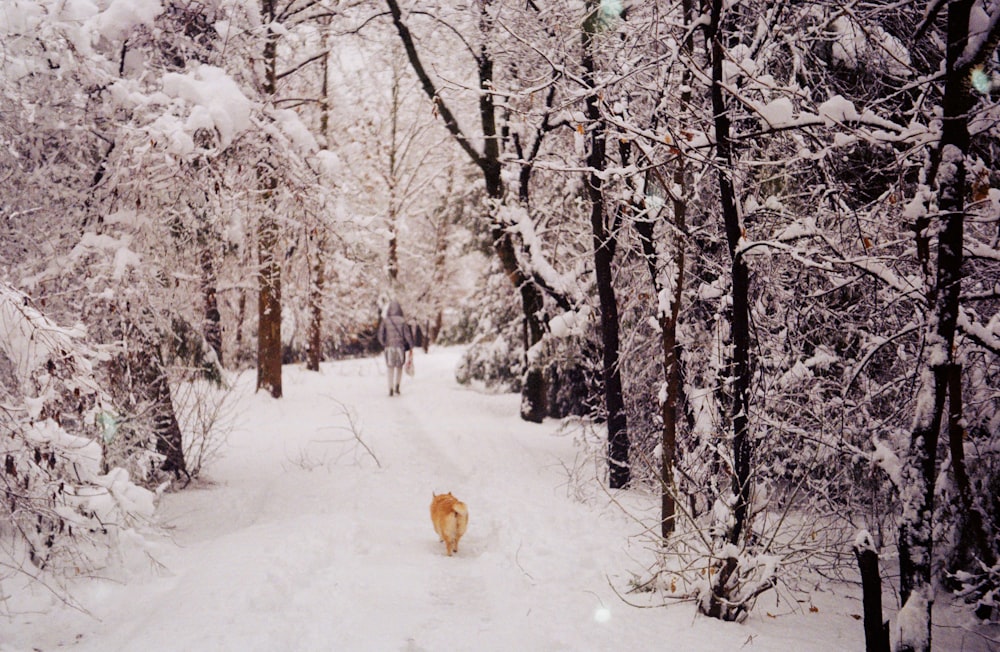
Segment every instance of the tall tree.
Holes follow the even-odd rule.
[[[327,240],[325,230],[322,225],[314,225],[309,230],[307,236],[307,254],[309,269],[308,309],[307,346],[307,369],[318,372],[323,356],[323,297],[326,279],[325,257]],[[318,137],[321,148],[328,149],[330,142],[330,120],[331,96],[329,87],[331,50],[330,45],[330,19],[326,17],[319,21],[321,33],[320,37],[321,75],[319,95],[319,114]]]
[[[956,334],[960,311],[966,207],[970,112],[975,103],[972,84],[973,71],[991,57],[1000,38],[1000,7],[996,6],[986,32],[971,24],[974,0],[958,0],[947,3],[947,32],[941,137],[930,157],[925,179],[936,204],[925,204],[926,225],[917,237],[937,240],[935,267],[927,288],[928,313],[924,337],[928,351],[912,433],[903,471],[902,515],[899,538],[900,568],[900,590],[903,601],[897,650],[901,652],[928,652],[931,648],[931,615],[933,602],[934,520],[939,438],[944,423],[949,389],[953,400],[952,413],[960,412],[959,386],[950,380],[961,368],[955,358]]]
[[[595,59],[596,41],[606,19],[602,4],[592,0],[587,3],[587,12],[582,35],[582,83],[587,92],[585,99],[585,112],[589,134],[589,149],[587,156],[586,188],[590,203],[590,222],[593,241],[594,265],[600,309],[605,405],[607,410],[609,482],[611,488],[625,488],[629,483],[631,475],[629,457],[630,443],[624,401],[619,353],[620,343],[618,303],[614,287],[613,270],[621,213],[606,208],[603,176],[606,166],[607,128],[601,114],[599,94],[600,90]]]
[[[258,330],[257,353],[257,389],[266,391],[276,398],[282,397],[281,266],[278,253],[279,233],[276,211],[276,195],[278,179],[274,169],[275,161],[273,153],[265,150],[264,155],[256,164],[257,179],[260,188],[261,208],[258,218],[257,230]],[[265,26],[265,38],[263,50],[264,75],[262,93],[265,101],[273,105],[277,90],[277,49],[279,36],[275,26],[278,15],[278,0],[262,0],[261,18]]]
[[[670,146],[666,162],[656,161],[654,150],[661,143],[635,138],[625,131],[618,139],[622,167],[636,164],[645,170],[642,177],[637,174],[626,179],[630,200],[626,207],[632,226],[636,231],[656,302],[655,318],[659,329],[663,390],[660,397],[659,478],[661,497],[660,533],[665,544],[676,529],[678,487],[674,481],[679,421],[682,416],[682,397],[680,344],[678,338],[679,317],[685,290],[685,250],[687,243],[688,164],[680,149]],[[655,92],[649,99],[648,117],[642,123],[623,125],[652,134],[666,125],[664,106],[667,93],[676,87],[680,89],[678,100],[681,108],[688,106],[692,98],[692,74],[689,67],[683,65],[679,75],[670,76],[670,66],[659,66],[665,69],[656,79]],[[693,55],[693,32],[688,28],[681,42],[681,53],[687,60]],[[680,6],[681,25],[690,25],[693,14],[692,1],[684,0]],[[648,19],[655,24],[661,17],[655,10]]]
[[[739,543],[747,525],[751,486],[750,479],[753,445],[749,425],[749,407],[751,380],[750,353],[749,270],[741,248],[744,232],[737,207],[734,180],[734,165],[730,132],[731,123],[725,97],[724,63],[725,59],[725,14],[722,0],[713,0],[708,31],[711,47],[712,80],[711,93],[715,132],[715,161],[717,168],[719,198],[731,262],[732,301],[731,318],[733,349],[732,355],[733,403],[731,414],[733,451],[733,492],[736,497],[734,511],[735,521],[729,535],[730,543]]]

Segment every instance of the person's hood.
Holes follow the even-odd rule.
[[[403,312],[401,306],[398,301],[391,301],[387,310],[387,316],[403,316]]]

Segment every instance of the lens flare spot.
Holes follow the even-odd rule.
[[[615,19],[620,17],[624,11],[624,3],[620,0],[601,0],[600,5],[600,9],[606,19]]]
[[[990,78],[982,68],[976,68],[972,70],[971,77],[971,82],[974,88],[981,93],[985,94],[990,92],[992,84]]]

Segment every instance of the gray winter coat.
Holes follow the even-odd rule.
[[[386,316],[379,325],[377,334],[379,343],[386,348],[394,347],[409,351],[413,346],[413,339],[409,327],[406,323],[400,304],[396,301],[391,301]]]

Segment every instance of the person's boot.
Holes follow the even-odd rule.
[[[395,392],[397,395],[400,394],[400,388],[398,384],[395,387]]]

